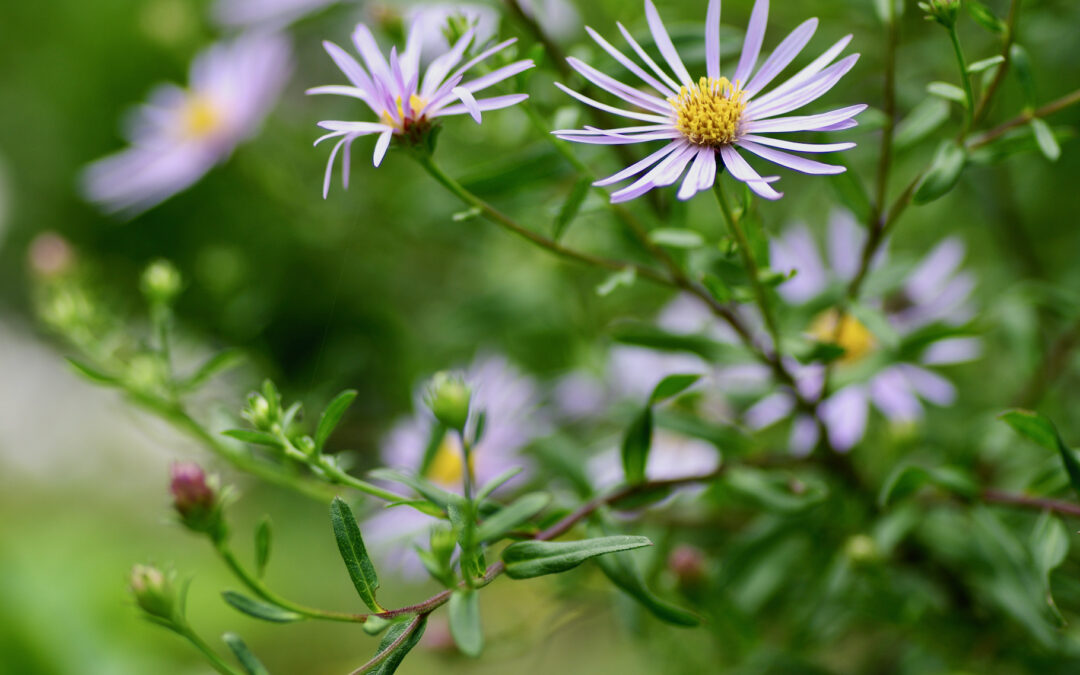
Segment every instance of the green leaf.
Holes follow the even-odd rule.
[[[1007,30],[1006,24],[995,16],[993,12],[984,4],[978,0],[965,0],[963,4],[975,22],[984,28],[996,34],[1004,34]]]
[[[703,279],[703,283],[711,295],[719,302],[724,303],[729,302],[732,297],[731,290],[723,280],[718,276],[711,273],[706,273]]]
[[[1032,129],[1039,148],[1043,155],[1052,162],[1056,162],[1059,158],[1061,154],[1061,148],[1057,141],[1053,132],[1044,120],[1040,118],[1033,118],[1029,123]]]
[[[699,248],[705,245],[705,240],[701,234],[692,230],[681,228],[659,228],[649,232],[649,239],[654,243],[663,246],[686,249]]]
[[[910,147],[925,139],[949,119],[950,107],[947,102],[935,97],[928,97],[914,107],[911,111],[897,126],[894,138],[894,144],[897,149],[902,149]]]
[[[395,622],[393,620],[380,617],[376,615],[369,615],[361,625],[361,626],[365,633],[372,636],[377,635]]]
[[[1030,57],[1026,49],[1018,43],[1014,43],[1010,49],[1010,57],[1011,71],[1016,77],[1021,85],[1026,105],[1030,108],[1036,105],[1036,95],[1034,77],[1032,70]]]
[[[231,633],[225,633],[222,637],[234,655],[240,663],[247,675],[269,675],[269,671],[265,667],[253,654],[241,638],[237,634]]]
[[[904,4],[903,0],[874,0],[875,10],[876,14],[883,24],[888,25],[891,23],[890,16],[890,2],[892,2],[893,20],[898,19],[903,16],[904,10]]]
[[[507,482],[523,472],[523,467],[513,467],[493,478],[483,485],[477,493],[475,497],[476,501],[483,501],[488,497],[496,490]]]
[[[317,450],[321,451],[330,435],[339,423],[342,417],[357,395],[356,390],[346,390],[337,395],[330,403],[321,415],[314,437]]]
[[[967,106],[967,99],[964,90],[957,86],[949,83],[937,81],[928,84],[926,88],[927,92],[940,98],[958,103],[965,107]]]
[[[415,630],[382,661],[374,670],[370,671],[374,675],[393,675],[409,652],[418,644],[424,633],[427,621],[426,617],[420,621]],[[412,621],[404,621],[393,624],[380,642],[377,653],[382,655],[410,626]]]
[[[1052,421],[1037,412],[1017,409],[1004,413],[1000,417],[1022,435],[1050,450],[1057,451],[1060,455],[1072,486],[1080,496],[1080,462],[1077,458],[1075,452],[1067,446],[1061,437]]]
[[[481,624],[478,599],[479,593],[474,589],[463,588],[455,590],[450,597],[448,613],[451,634],[460,651],[467,656],[475,658],[481,654],[483,648],[484,640]]]
[[[614,585],[635,600],[658,618],[673,625],[692,627],[700,625],[700,618],[696,614],[660,598],[647,587],[639,569],[631,556],[601,556],[595,561],[603,572]]]
[[[590,558],[598,556],[653,545],[646,537],[620,535],[565,542],[527,541],[512,544],[502,551],[502,559],[506,568],[506,574],[513,579],[526,579],[570,570]]]
[[[636,270],[631,266],[610,275],[607,279],[596,288],[597,294],[603,297],[609,295],[621,286],[632,286],[636,279]]]
[[[253,599],[234,591],[224,591],[222,595],[225,601],[235,609],[250,616],[270,622],[281,623],[287,623],[299,621],[305,619],[302,615],[269,603]]]
[[[260,520],[255,533],[255,549],[256,569],[259,577],[263,576],[270,557],[272,538],[272,525],[269,517],[265,516]]]
[[[645,470],[652,439],[653,419],[651,407],[646,406],[636,416],[626,431],[622,445],[622,460],[626,481],[631,484],[643,482],[645,475]]]
[[[649,405],[655,405],[663,401],[676,396],[680,394],[695,384],[702,376],[699,374],[673,374],[664,378],[657,384],[652,393],[649,400]]]
[[[190,390],[197,388],[215,376],[239,365],[244,359],[244,353],[238,349],[227,349],[213,356],[207,361],[183,383],[183,389]]]
[[[479,542],[491,542],[499,539],[522,524],[527,522],[547,507],[551,500],[550,494],[541,492],[527,494],[523,496],[485,520],[478,528],[476,536]]]
[[[270,447],[281,448],[281,441],[273,434],[267,432],[245,429],[233,429],[220,432],[224,435],[246,443]]]
[[[78,360],[69,357],[66,359],[78,374],[92,382],[100,385],[111,386],[116,386],[120,384],[121,380]]]
[[[382,611],[375,594],[379,584],[374,566],[367,552],[359,529],[352,511],[346,502],[339,497],[335,497],[330,508],[331,519],[334,533],[340,553],[355,587],[361,598],[372,611]]]
[[[816,505],[823,501],[828,494],[823,483],[794,481],[787,477],[756,469],[745,467],[737,467],[729,470],[721,480],[732,490],[765,509],[776,513],[789,514],[800,512]]]
[[[961,470],[951,467],[939,467],[931,469],[912,464],[898,466],[886,480],[878,496],[878,502],[883,507],[912,495],[925,484],[932,484],[953,493],[966,497],[974,497],[979,491],[973,479]]]
[[[1035,565],[1042,581],[1047,603],[1051,611],[1063,626],[1065,621],[1052,596],[1050,581],[1050,573],[1063,563],[1068,553],[1070,544],[1067,531],[1059,518],[1053,515],[1048,511],[1043,511],[1031,535],[1030,548]]]
[[[1005,61],[1005,57],[1001,55],[997,55],[992,57],[975,62],[968,66],[968,72],[972,74],[976,74],[983,71],[1003,63]]]
[[[935,200],[947,194],[958,182],[966,160],[966,153],[964,148],[953,141],[944,141],[939,147],[930,167],[917,186],[913,199],[916,204],[925,204]]]
[[[578,215],[591,187],[591,181],[587,178],[581,178],[575,184],[566,200],[563,204],[555,220],[552,236],[552,240],[559,241],[567,228]]]
[[[370,476],[377,479],[400,483],[412,489],[444,512],[450,504],[461,502],[461,497],[446,491],[427,480],[418,476],[414,476],[390,469],[376,469],[369,472]]]
[[[695,354],[710,362],[731,361],[741,360],[743,354],[737,346],[717,341],[703,335],[681,335],[669,333],[653,325],[640,322],[621,322],[611,327],[612,338],[620,343],[664,351],[687,352]]]
[[[451,217],[453,222],[457,223],[464,222],[478,218],[482,215],[483,211],[480,207],[473,207],[462,211],[453,213]]]

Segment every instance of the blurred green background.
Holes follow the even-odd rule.
[[[195,572],[190,615],[204,636],[237,630],[277,673],[344,673],[363,661],[374,642],[347,626],[259,624],[226,608],[217,592],[235,585],[205,546],[167,520],[166,465],[178,456],[205,459],[190,444],[66,372],[59,345],[33,321],[26,247],[41,231],[56,231],[69,240],[97,283],[120,311],[138,312],[137,275],[151,259],[173,260],[189,281],[178,308],[187,342],[214,347],[239,345],[254,363],[217,394],[230,409],[264,375],[274,376],[288,397],[318,404],[345,386],[361,392],[335,443],[371,454],[394,419],[410,411],[415,385],[433,371],[463,364],[483,349],[501,352],[544,380],[602,364],[612,321],[622,317],[647,318],[671,296],[642,284],[602,297],[594,291],[604,276],[560,263],[479,220],[451,221],[459,206],[403,155],[393,153],[378,171],[368,162],[370,142],[357,142],[351,190],[334,183],[328,200],[319,197],[328,147],[311,148],[316,121],[353,113],[347,101],[304,97],[305,87],[342,80],[319,45],[323,38],[345,43],[355,21],[373,15],[374,4],[355,3],[324,10],[292,26],[297,71],[261,134],[191,189],[129,222],[103,216],[79,198],[75,180],[81,166],[120,147],[119,118],[158,81],[185,82],[188,59],[220,33],[207,18],[208,3],[179,0],[49,0],[0,4],[0,634],[0,673],[209,673],[189,647],[139,618],[125,589],[129,564],[147,559]],[[1073,299],[1080,287],[1079,154],[1070,141],[1055,165],[1034,151],[970,169],[951,197],[909,212],[896,232],[894,251],[914,258],[950,232],[965,239],[987,330],[986,357],[951,373],[963,393],[955,409],[932,411],[926,424],[932,445],[961,458],[985,446],[1003,447],[991,415],[1012,402],[1070,318],[1049,287]],[[681,654],[681,672],[718,672],[727,648],[709,630],[681,631],[631,617],[605,586],[585,580],[587,592],[561,599],[559,582],[532,582],[520,597],[499,583],[483,595],[490,650],[478,664],[434,648],[410,658],[400,672],[665,672],[664,655]],[[550,222],[577,177],[516,109],[488,115],[480,128],[464,117],[447,122],[438,150],[446,166],[484,197],[539,227]],[[271,581],[289,594],[342,610],[355,604],[320,507],[241,480],[243,499],[234,510],[241,537],[263,512],[272,514],[279,537]],[[880,105],[882,31],[871,0],[814,0],[773,4],[767,47],[811,14],[823,22],[804,59],[850,31],[863,58],[830,99]],[[1030,52],[1040,104],[1080,86],[1080,6],[1072,0],[1027,0],[1018,38]],[[898,71],[901,110],[922,101],[927,81],[956,79],[947,38],[907,1]],[[821,231],[834,196],[813,178],[784,172],[785,200],[761,207],[770,230],[797,219]],[[850,637],[818,662],[839,672],[928,672],[896,662],[875,671],[874,652],[889,642],[881,634]],[[593,201],[567,236],[573,244],[634,255],[619,229]],[[1080,432],[1075,392],[1080,384],[1075,355],[1042,405],[1074,440]],[[576,4],[587,23],[609,36],[617,19],[638,30],[645,20],[637,1],[592,0]],[[676,205],[670,190],[661,196],[672,215],[708,232],[720,227],[711,199]],[[664,17],[694,37],[704,20],[705,0],[659,2]],[[849,157],[855,173],[869,176],[877,158],[873,114],[850,137],[861,144]],[[549,117],[566,104],[548,69],[532,78],[530,94]],[[972,661],[936,662],[940,672],[1023,672],[1023,666],[979,662],[978,649],[957,645]],[[932,142],[901,154],[895,174],[899,189],[934,152]],[[995,54],[994,38],[968,21],[962,30],[971,61]],[[999,122],[1019,112],[1020,89],[1010,80],[990,117]],[[724,23],[744,27],[751,0],[725,0]],[[579,154],[601,173],[618,165],[605,152],[581,149]],[[1051,670],[1065,664],[1037,651],[1016,662]],[[565,39],[572,54],[597,55],[580,34]],[[405,603],[429,589],[384,584]],[[1055,127],[1080,124],[1080,108],[1053,117]],[[889,457],[903,452],[904,442],[878,435],[870,442],[893,443]],[[780,650],[764,628],[757,638],[764,652]],[[503,34],[525,35],[515,23],[504,19]],[[958,628],[966,641],[980,627]]]

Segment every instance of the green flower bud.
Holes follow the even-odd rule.
[[[130,582],[130,587],[137,603],[144,612],[151,616],[171,622],[175,619],[175,612],[177,605],[177,598],[172,576],[155,567],[146,565],[135,565],[132,570]]]
[[[434,376],[428,389],[427,404],[438,421],[448,428],[459,432],[463,432],[468,419],[471,396],[471,391],[461,376],[441,371]]]
[[[870,536],[863,534],[858,534],[848,538],[844,546],[844,552],[851,562],[857,565],[863,565],[877,562],[880,558],[880,552],[876,543]]]
[[[936,21],[946,27],[951,28],[955,26],[961,6],[961,0],[928,0],[925,2],[920,2],[918,6],[927,14],[927,20]]]
[[[269,430],[277,420],[277,413],[266,398],[261,394],[254,392],[248,395],[248,405],[241,413],[242,417],[250,422],[255,429],[262,430]]]
[[[149,265],[143,273],[140,286],[144,295],[151,303],[160,304],[170,304],[180,292],[182,287],[182,278],[179,272],[173,264],[166,260],[157,260]]]

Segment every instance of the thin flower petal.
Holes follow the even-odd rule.
[[[720,149],[724,164],[734,178],[747,184],[755,193],[764,198],[772,200],[779,199],[783,195],[769,186],[767,182],[747,163],[731,145],[723,145]]]
[[[830,216],[827,238],[827,251],[830,265],[835,275],[845,282],[850,281],[857,273],[860,263],[861,253],[867,232],[857,224],[854,217],[848,210],[835,210]]]
[[[666,96],[673,96],[677,93],[669,87],[647,73],[636,64],[608,42],[591,28],[586,25],[585,30],[595,42],[611,55],[614,59],[647,84],[651,86]]]
[[[830,442],[837,451],[846,452],[862,439],[865,433],[868,414],[868,400],[866,390],[860,385],[850,385],[838,391],[823,402],[819,407],[820,416],[827,429]]]
[[[701,148],[697,151],[694,162],[683,181],[677,194],[677,198],[684,201],[689,199],[702,189],[701,184],[701,176],[706,170],[708,165],[712,164],[715,169],[715,151],[711,148]],[[710,183],[705,189],[711,186],[711,181]]]
[[[628,118],[661,124],[669,122],[669,119],[653,114],[647,114],[624,110],[607,105],[585,96],[556,81],[555,86],[569,95],[586,104],[603,111]]]
[[[660,149],[634,164],[606,178],[594,182],[593,186],[608,186],[625,180],[638,174],[657,163],[670,154],[680,148],[686,146],[685,142],[675,141]]]
[[[908,364],[902,364],[897,366],[923,399],[940,406],[951,405],[955,400],[957,392],[955,386],[942,376],[924,368]]]
[[[772,267],[779,271],[796,270],[795,276],[777,287],[777,292],[790,304],[801,305],[816,297],[824,291],[828,283],[828,276],[816,244],[806,225],[798,224],[787,229],[781,236],[774,238],[770,241],[770,262]]]
[[[910,384],[898,368],[887,368],[875,376],[870,383],[870,396],[875,405],[890,421],[899,423],[912,422],[921,418],[923,414],[923,409]]]
[[[744,415],[745,424],[752,430],[758,430],[766,428],[774,424],[784,418],[794,410],[794,400],[790,394],[777,392],[765,397],[749,408]]]
[[[430,98],[446,78],[449,73],[461,60],[474,35],[474,30],[470,27],[449,51],[434,59],[428,67],[422,80],[421,93],[421,98]]]
[[[637,54],[669,88],[676,92],[680,90],[681,86],[677,83],[662,69],[655,62],[634,38],[628,30],[621,23],[617,22],[616,24],[621,33]]]
[[[741,140],[748,141],[762,145],[800,152],[819,153],[828,153],[842,151],[853,148],[857,145],[853,142],[849,142],[826,144],[816,144],[795,142],[763,136],[749,134],[743,136]]]
[[[667,157],[634,183],[627,187],[612,194],[611,203],[618,203],[631,200],[654,188],[671,184],[677,181],[693,157],[696,146],[685,144]]]
[[[684,84],[688,85],[692,84],[693,80],[679,56],[668,34],[652,0],[645,0],[646,18],[655,42],[663,57],[678,79]]]
[[[384,158],[393,135],[393,133],[388,131],[381,134],[376,143],[373,158],[373,164],[375,167],[379,167]]]
[[[481,112],[476,100],[470,91],[464,87],[456,87],[451,91],[457,95],[474,120],[479,124],[482,121]]]
[[[485,112],[510,107],[530,98],[528,94],[512,94],[482,99],[478,99],[476,102],[480,110]],[[466,113],[470,111],[463,105],[451,105],[438,112],[438,116],[448,116]]]
[[[847,167],[840,165],[831,165],[801,157],[743,140],[737,142],[738,147],[745,149],[769,161],[806,174],[823,175],[833,175],[845,172]]]
[[[707,11],[705,36],[706,44],[706,60],[707,76],[711,79],[719,79],[721,75],[720,27],[721,13],[721,0],[710,0]]]
[[[850,42],[853,36],[849,34],[834,44],[820,56],[797,73],[768,93],[757,98],[756,101],[761,105],[765,105],[799,87],[833,62],[836,58]]]
[[[802,24],[789,34],[773,52],[745,87],[747,97],[751,97],[763,89],[798,56],[814,34],[818,25],[818,19],[812,18]]]
[[[734,81],[741,83],[747,82],[757,62],[763,41],[766,28],[769,8],[769,0],[757,0],[752,11],[745,38],[740,59],[734,75]]]
[[[797,89],[764,105],[752,102],[747,106],[745,114],[751,119],[757,120],[783,114],[797,109],[817,99],[826,93],[852,68],[859,58],[859,54],[852,54],[822,71]]]
[[[793,420],[789,440],[789,446],[794,456],[804,457],[810,454],[816,446],[820,437],[818,425],[814,418],[808,415],[799,415]]]
[[[868,106],[864,104],[859,104],[819,114],[803,116],[793,116],[762,120],[755,120],[747,123],[745,129],[746,133],[776,133],[819,130],[845,121],[865,110]]]
[[[937,341],[924,350],[921,356],[922,363],[929,365],[950,365],[975,360],[982,356],[983,344],[979,338],[950,338]]]
[[[347,138],[347,135],[337,142],[334,146],[329,157],[324,177],[323,192],[324,201],[328,196],[328,194],[332,177],[332,173],[336,156]]]
[[[671,114],[671,105],[664,100],[637,90],[602,73],[576,58],[568,57],[567,61],[573,68],[589,81],[601,88],[636,106],[664,115]]]

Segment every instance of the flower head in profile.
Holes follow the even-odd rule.
[[[720,0],[710,0],[706,20],[706,76],[693,78],[678,54],[651,0],[645,0],[646,17],[654,40],[669,70],[662,68],[620,23],[619,30],[644,65],[645,69],[590,28],[586,29],[597,44],[622,66],[648,86],[648,90],[627,85],[572,57],[567,62],[588,81],[635,107],[634,111],[607,105],[560,84],[562,90],[582,102],[600,110],[643,123],[615,129],[586,128],[553,132],[568,141],[597,144],[630,144],[664,140],[666,145],[642,160],[595,184],[610,185],[635,178],[634,182],[612,194],[612,202],[630,201],[654,188],[674,184],[682,177],[678,198],[684,200],[714,185],[718,158],[730,174],[767,200],[783,196],[769,185],[779,177],[761,175],[742,157],[741,150],[784,167],[808,174],[836,174],[846,170],[841,166],[827,164],[787,152],[824,153],[850,149],[854,143],[813,144],[772,137],[790,132],[843,130],[857,125],[853,118],[867,107],[856,105],[812,115],[788,115],[823,96],[855,65],[857,53],[833,63],[852,38],[846,36],[797,73],[765,93],[765,89],[794,61],[816,31],[817,18],[807,20],[786,37],[758,67],[770,3],[766,0],[756,0],[740,58],[730,79],[721,75],[720,42]]]
[[[350,146],[359,137],[377,134],[373,160],[375,167],[380,165],[394,136],[404,137],[413,144],[421,141],[437,117],[468,114],[480,124],[482,112],[509,107],[529,97],[523,93],[476,99],[475,94],[534,66],[531,60],[518,61],[471,79],[465,79],[472,68],[514,43],[512,39],[493,45],[465,61],[466,51],[474,44],[475,30],[471,28],[446,52],[433,59],[422,73],[420,65],[425,23],[418,19],[413,21],[404,50],[399,54],[396,47],[391,49],[389,59],[385,58],[369,28],[363,23],[357,25],[352,37],[355,46],[363,60],[364,66],[334,43],[324,41],[324,47],[349,81],[349,85],[320,86],[308,90],[308,94],[333,94],[359,99],[371,110],[378,121],[323,121],[318,125],[330,132],[317,140],[316,144],[329,139],[337,139],[329,159],[324,182],[324,198],[328,192],[331,174],[337,154],[343,149],[343,184],[348,186]]]
[[[254,135],[281,92],[291,70],[291,48],[282,36],[260,33],[213,45],[198,55],[191,65],[187,89],[173,84],[160,85],[151,92],[149,101],[135,110],[126,124],[126,134],[131,144],[127,149],[99,160],[87,167],[82,176],[82,188],[88,199],[100,205],[104,210],[132,216],[148,209],[193,185],[214,166],[228,158],[238,144]]]

